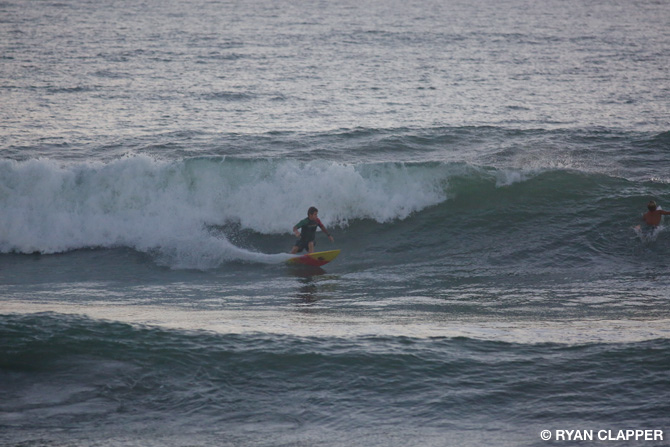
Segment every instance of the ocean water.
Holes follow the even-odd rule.
[[[0,441],[2,446],[517,446],[595,444],[670,446],[670,233],[667,222],[653,232],[635,229],[650,199],[670,210],[670,35],[668,2],[651,0],[353,1],[44,1],[0,1]],[[336,242],[317,232],[317,250],[342,249],[340,257],[322,268],[294,268],[284,264],[294,240],[290,230],[314,204]]]

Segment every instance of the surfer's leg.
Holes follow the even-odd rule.
[[[311,245],[308,242],[301,238],[295,243],[291,252],[291,254],[294,254],[302,252],[304,250],[308,250]]]

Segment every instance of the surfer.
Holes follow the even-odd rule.
[[[308,217],[302,220],[293,227],[293,232],[299,240],[294,245],[290,254],[298,253],[306,249],[310,253],[314,253],[315,238],[317,227],[320,227],[323,232],[327,235],[331,242],[334,242],[334,239],[327,230],[318,217],[318,208],[311,206],[308,211]]]
[[[670,215],[670,211],[666,211],[657,209],[657,204],[653,200],[648,203],[647,207],[649,211],[645,213],[642,217],[644,221],[648,226],[653,227],[657,227],[660,225],[663,215]]]

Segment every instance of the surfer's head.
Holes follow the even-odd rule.
[[[649,202],[647,206],[649,211],[655,211],[657,209],[657,205],[655,201],[653,201],[653,200]]]
[[[315,207],[313,206],[308,209],[308,217],[310,217],[318,213],[318,209]]]

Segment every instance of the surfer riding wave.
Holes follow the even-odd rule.
[[[318,208],[311,206],[308,211],[308,217],[302,220],[293,227],[293,233],[299,238],[292,248],[291,254],[299,253],[303,250],[307,250],[309,254],[314,252],[316,232],[318,226],[327,235],[331,242],[334,242],[334,238],[330,234],[318,217]]]

